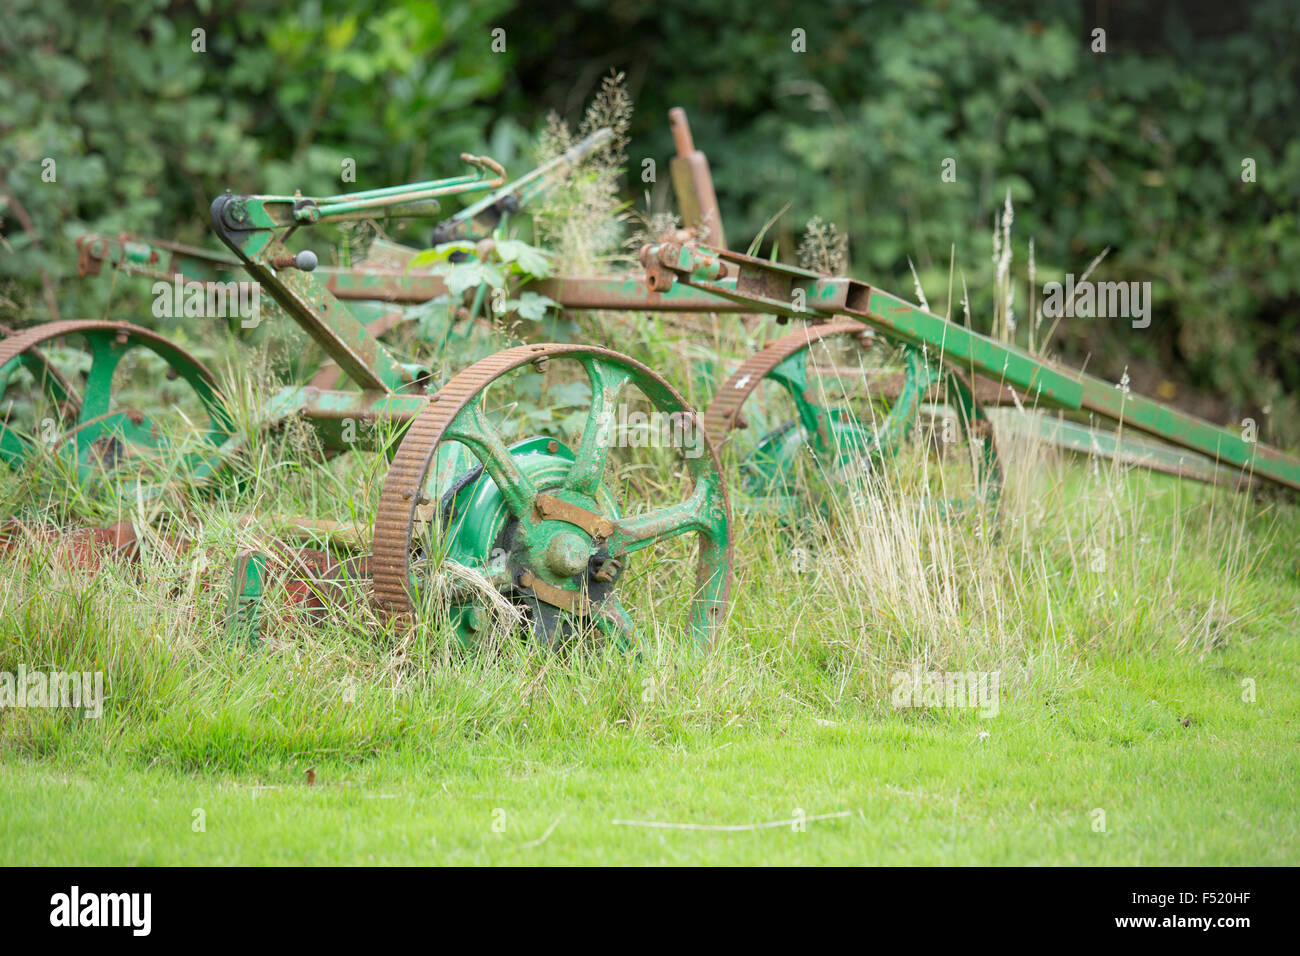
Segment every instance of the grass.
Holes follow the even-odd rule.
[[[135,864],[206,863],[740,863],[1295,864],[1298,826],[1293,796],[1300,777],[1300,568],[1293,545],[1300,531],[1298,510],[1138,473],[1088,468],[1025,451],[1010,475],[999,536],[974,534],[888,487],[868,484],[830,519],[795,528],[758,511],[738,519],[737,596],[725,636],[707,655],[691,650],[671,595],[677,568],[653,563],[630,593],[649,645],[639,658],[596,644],[558,655],[509,640],[464,652],[434,626],[400,635],[344,615],[315,628],[289,615],[272,615],[265,646],[256,653],[226,645],[220,625],[229,555],[244,531],[233,520],[243,501],[208,503],[186,518],[202,545],[182,560],[148,548],[140,566],[71,576],[37,544],[0,558],[0,668],[105,670],[109,695],[102,720],[46,709],[0,710],[0,863]],[[998,715],[944,707],[892,709],[891,676],[913,664],[946,671],[999,671]],[[631,826],[614,820],[718,827],[789,821],[798,816],[844,815],[740,832]],[[807,550],[792,564],[791,536]]]
[[[1279,646],[1226,650],[1212,668],[1180,655],[1138,663],[1111,658],[1093,662],[1075,686],[1046,700],[1030,696],[1009,705],[993,720],[865,714],[834,708],[835,725],[826,727],[794,702],[776,720],[753,721],[738,716],[727,726],[687,729],[661,737],[645,731],[639,718],[611,722],[542,707],[551,735],[489,726],[479,735],[412,728],[424,740],[371,741],[372,754],[347,759],[322,751],[219,758],[241,742],[231,727],[194,729],[209,744],[204,759],[168,759],[160,740],[136,753],[6,762],[0,772],[1,863],[153,864],[792,863],[995,864],[1295,864],[1297,645],[1289,639]],[[731,826],[789,819],[800,809],[808,816],[848,811],[848,816],[741,833],[618,826],[615,819]],[[1256,674],[1259,697],[1253,705],[1241,702],[1239,674]],[[1105,812],[1105,832],[1095,830],[1098,807]],[[195,809],[203,810],[203,832],[195,832]]]
[[[229,366],[223,382],[245,445],[231,463],[237,479],[215,496],[107,497],[75,493],[56,469],[0,474],[0,516],[67,524],[134,519],[144,534],[140,562],[79,572],[39,537],[0,551],[0,670],[104,671],[109,696],[99,720],[61,709],[0,708],[0,864],[543,863],[1293,864],[1300,862],[1295,796],[1300,774],[1300,507],[1073,459],[1021,441],[1000,448],[1006,480],[998,512],[943,510],[935,502],[960,496],[960,448],[939,465],[923,429],[883,475],[838,475],[826,490],[815,473],[794,516],[736,501],[734,591],[726,630],[705,653],[684,633],[691,549],[673,546],[636,556],[619,587],[644,640],[639,656],[590,640],[556,654],[500,633],[465,651],[435,617],[406,632],[378,622],[364,604],[346,605],[314,624],[272,599],[258,648],[231,646],[224,631],[226,592],[234,553],[275,539],[274,513],[371,523],[388,462],[363,450],[326,461],[302,422],[263,433],[255,411],[280,381],[300,381],[315,358],[303,335],[272,317],[254,348],[194,329],[210,364]],[[766,324],[691,325],[678,318],[608,319],[575,335],[646,361],[703,408],[729,360],[753,351]],[[966,707],[892,707],[898,673],[998,674],[997,714],[986,718]],[[572,440],[583,399],[559,362],[519,386],[515,426]],[[673,456],[617,450],[610,483],[629,507],[683,497]],[[455,355],[504,347],[480,330]]]

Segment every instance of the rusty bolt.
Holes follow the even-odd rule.
[[[271,258],[270,263],[275,270],[297,269],[307,272],[313,272],[318,264],[318,258],[316,254],[308,249],[294,255],[290,254],[277,255]]]
[[[592,562],[591,573],[594,580],[603,583],[611,583],[615,581],[621,570],[621,563],[613,558],[595,558]]]

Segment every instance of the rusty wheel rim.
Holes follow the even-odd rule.
[[[617,595],[619,576],[631,555],[662,541],[693,533],[697,537],[696,581],[690,608],[690,628],[697,642],[709,642],[721,626],[729,594],[731,575],[730,503],[715,448],[700,428],[692,428],[697,454],[683,453],[693,487],[685,500],[630,516],[619,515],[602,497],[604,468],[614,436],[611,426],[615,405],[626,386],[634,385],[656,410],[696,424],[698,416],[669,384],[643,364],[607,349],[575,344],[524,345],[495,354],[462,371],[436,392],[405,434],[385,480],[376,517],[371,563],[376,604],[388,616],[413,614],[418,611],[420,587],[413,573],[413,555],[425,573],[435,569],[455,543],[421,541],[422,528],[446,536],[445,478],[435,460],[439,450],[455,443],[472,450],[509,512],[513,530],[478,571],[497,591],[533,612],[534,633],[553,644],[562,635],[552,623],[585,619],[598,623],[625,645],[637,645],[640,636]],[[527,442],[508,448],[485,413],[481,399],[488,386],[517,369],[555,359],[576,360],[587,371],[592,397],[580,440],[560,483],[554,483],[553,462],[526,462],[523,455],[511,455]]]
[[[772,342],[751,356],[719,387],[705,415],[706,429],[717,444],[726,451],[737,431],[747,425],[742,409],[764,381],[776,381],[794,401],[797,416],[767,434],[781,438],[793,428],[801,429],[802,442],[814,452],[822,469],[833,475],[847,466],[877,468],[897,455],[920,419],[924,396],[936,388],[946,397],[946,418],[942,431],[945,443],[966,443],[971,450],[974,502],[996,502],[1001,486],[1001,471],[992,427],[983,407],[986,401],[1005,399],[1000,388],[991,398],[986,388],[977,394],[959,372],[937,362],[922,349],[901,347],[902,371],[875,377],[868,390],[868,399],[886,400],[887,406],[871,420],[846,425],[836,410],[819,409],[806,365],[809,350],[818,343],[855,337],[865,349],[877,342],[863,324],[850,320],[800,328]],[[766,482],[746,482],[748,497],[757,498],[779,511],[801,510],[807,503],[774,480],[771,472],[790,468],[786,462],[766,467]],[[753,463],[744,458],[738,464],[743,476]],[[739,449],[731,448],[732,459],[739,457]],[[758,442],[760,450],[768,436]]]

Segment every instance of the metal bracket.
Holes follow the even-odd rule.
[[[581,528],[594,538],[607,539],[614,533],[614,525],[605,517],[563,500],[551,494],[538,494],[535,500],[535,510],[541,520],[555,520],[564,521]]]
[[[587,615],[590,611],[589,603],[586,594],[582,591],[567,590],[553,585],[539,578],[530,571],[526,570],[519,575],[518,586],[523,589],[530,590],[540,600],[551,605],[576,614]]]
[[[232,644],[239,643],[255,645],[260,637],[260,622],[263,599],[265,595],[267,554],[259,551],[242,551],[236,557],[228,610],[227,636]]]

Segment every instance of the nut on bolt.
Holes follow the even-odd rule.
[[[591,564],[591,575],[594,580],[603,583],[613,583],[621,571],[621,562],[611,557],[593,557]]]
[[[275,270],[296,269],[306,272],[313,272],[318,264],[318,256],[310,250],[304,250],[294,255],[279,255],[271,258],[270,263]]]

